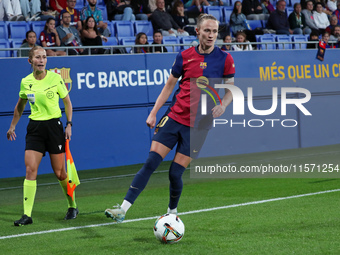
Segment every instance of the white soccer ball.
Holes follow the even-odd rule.
[[[163,243],[170,244],[175,243],[180,241],[184,235],[185,229],[184,225],[180,218],[177,215],[173,214],[167,214],[163,215],[157,219],[154,225],[154,233],[157,239]]]

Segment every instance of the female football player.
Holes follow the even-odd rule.
[[[232,101],[232,95],[228,90],[221,101],[222,103],[212,108],[211,113],[201,117],[197,113],[198,104],[191,105],[192,96],[196,97],[193,101],[200,99],[200,91],[195,82],[191,82],[196,79],[202,81],[212,78],[223,78],[229,84],[233,84],[235,69],[233,59],[229,53],[223,51],[214,45],[217,38],[219,26],[218,22],[213,15],[203,14],[198,17],[196,32],[199,41],[199,45],[180,52],[177,56],[170,75],[166,83],[146,121],[146,123],[150,128],[154,128],[156,124],[156,114],[166,102],[171,94],[179,78],[182,76],[178,89],[175,93],[171,104],[166,113],[157,125],[151,146],[148,159],[140,171],[136,174],[121,206],[117,206],[113,209],[106,209],[105,214],[109,217],[118,222],[123,221],[128,210],[145,187],[151,175],[170,151],[177,144],[176,153],[169,170],[170,190],[170,200],[168,208],[168,213],[177,213],[177,205],[179,201],[183,186],[182,175],[192,158],[196,158],[200,149],[203,144],[213,119],[222,115],[227,107]],[[193,142],[190,147],[190,133],[193,138]]]

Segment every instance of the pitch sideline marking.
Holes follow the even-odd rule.
[[[203,209],[190,211],[186,212],[178,213],[178,215],[183,215],[192,214],[211,211],[239,207],[248,205],[252,205],[278,201],[290,199],[316,195],[330,193],[335,192],[339,192],[340,189],[336,189],[332,190],[329,190],[303,194],[284,197],[281,197],[269,199],[243,203],[217,207]],[[40,234],[44,234],[74,230],[88,228],[106,226],[111,225],[118,224],[117,222],[109,222],[111,223],[93,224],[84,226],[72,227],[68,228],[54,229],[43,231],[13,235],[5,236],[0,236],[0,240],[13,238],[25,236],[31,236]],[[136,219],[126,220],[119,224],[121,224],[142,221],[147,220],[156,219],[160,216],[155,216],[151,217],[141,218]]]

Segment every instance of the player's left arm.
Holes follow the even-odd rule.
[[[69,95],[69,94],[64,98],[62,99],[65,107],[65,112],[67,121],[70,122],[72,121],[73,110],[71,101]],[[69,124],[70,125],[66,125],[65,134],[65,138],[71,140],[72,131],[71,130],[71,125]]]

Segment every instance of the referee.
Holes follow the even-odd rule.
[[[72,115],[72,104],[66,87],[60,75],[46,70],[47,57],[46,52],[41,46],[35,46],[29,52],[29,57],[28,62],[32,65],[33,72],[22,79],[19,95],[19,99],[15,107],[12,121],[9,129],[7,132],[7,139],[13,142],[16,138],[15,128],[24,110],[27,100],[30,104],[31,112],[29,116],[30,121],[27,127],[25,155],[26,176],[23,186],[23,197],[24,215],[18,220],[14,222],[15,227],[34,223],[31,216],[37,187],[36,179],[39,165],[43,156],[45,156],[46,151],[49,152],[52,168],[58,180],[67,199],[68,205],[68,210],[64,220],[73,219],[77,217],[78,211],[75,201],[67,194],[67,176],[65,168],[65,139],[71,139]],[[65,131],[59,118],[62,116],[59,104],[59,98],[62,98],[65,107],[65,111],[67,119]]]

